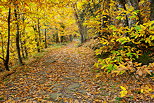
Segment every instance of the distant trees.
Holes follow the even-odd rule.
[[[32,0],[34,1],[28,0],[0,0],[0,31],[0,62],[3,62],[4,65],[6,70],[10,70],[8,65],[14,65],[18,62],[20,65],[24,64],[23,62],[24,58],[27,58],[33,55],[34,53],[41,52],[42,49],[47,48],[49,44],[53,42],[54,40],[52,39],[57,39],[54,41],[58,42],[59,42],[62,36],[65,37],[65,36],[69,37],[69,35],[73,35],[77,34],[77,27],[75,23],[74,17],[72,13],[72,9],[65,4],[65,2],[53,1],[53,2],[45,0],[37,1],[39,0]],[[60,24],[62,24],[66,27],[64,28],[61,27]],[[56,38],[52,37],[56,34]]]
[[[74,11],[74,15],[76,20],[76,24],[77,23],[80,35],[81,40],[80,38],[81,42],[81,43],[85,42],[86,36],[85,38],[87,30],[86,26],[83,25],[83,24],[85,20],[84,21],[85,17],[86,12],[85,14],[84,10],[80,11],[78,10],[76,2],[75,4],[73,4]]]
[[[153,33],[152,28],[154,17],[154,1],[152,0],[105,0],[84,0],[80,1],[76,0],[59,2],[61,0],[55,1],[50,1],[42,0],[40,1],[36,0],[32,1],[16,0],[1,0],[0,9],[0,16],[1,14],[0,22],[1,26],[0,27],[0,62],[4,62],[5,68],[8,70],[9,61],[18,61],[21,66],[23,63],[23,59],[27,58],[37,52],[41,52],[42,49],[47,48],[49,43],[54,42],[58,43],[70,40],[71,42],[74,35],[80,35],[81,43],[85,42],[88,38],[94,37],[99,37],[101,43],[108,46],[101,48],[101,50],[96,50],[100,52],[98,53],[109,52],[115,50],[119,52],[119,48],[124,49],[122,46],[125,45],[124,47],[128,46],[132,46],[135,48],[136,52],[129,50],[125,48],[128,53],[126,56],[130,61],[138,61],[137,57],[140,57],[139,54],[144,54],[143,47],[148,48],[148,50],[151,50],[153,43]],[[102,48],[108,48],[108,51],[103,51],[102,52]],[[138,55],[135,60],[133,59],[135,55]],[[123,56],[119,57],[123,60]],[[140,43],[143,46],[139,46]],[[115,68],[114,65],[112,69]]]
[[[78,26],[79,31],[81,39],[80,39],[82,44],[83,43],[87,40],[85,39],[88,39],[88,28],[86,24],[85,26],[86,21],[91,17],[95,17],[96,15],[96,11],[101,9],[101,2],[102,4],[103,0],[92,0],[88,1],[85,0],[81,1],[77,1],[72,4],[72,6],[74,10],[74,14],[76,21],[76,22]]]

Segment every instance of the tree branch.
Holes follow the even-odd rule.
[[[0,58],[1,59],[5,62],[5,59],[1,57]]]

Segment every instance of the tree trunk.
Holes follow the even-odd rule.
[[[22,34],[24,38],[23,42],[24,46],[26,43],[25,34],[25,25],[23,27]],[[27,47],[25,46],[22,48],[24,49],[24,53],[26,58],[28,57],[28,54]],[[23,13],[22,20],[23,24],[25,24],[25,19],[24,14]]]
[[[71,35],[69,35],[70,42],[74,41],[73,40],[73,36]]]
[[[33,27],[35,34],[35,39],[36,43],[37,51],[40,52],[39,43],[38,36],[37,35],[38,31],[37,30],[37,26],[35,24]]]
[[[60,36],[60,41],[62,44],[65,40],[65,36]]]
[[[19,39],[21,50],[22,58],[25,58],[24,46],[24,42],[22,41],[22,37],[24,37],[24,30],[23,27],[21,32],[19,32]],[[20,16],[19,17],[20,19]],[[22,18],[23,20],[23,17]]]
[[[18,57],[18,62],[20,65],[24,65],[23,64],[20,52],[20,43],[19,30],[18,16],[17,11],[18,11],[18,7],[17,4],[13,4],[15,5],[14,14],[15,14],[16,26],[16,46]]]
[[[37,22],[37,32],[38,36],[37,41],[37,51],[40,52],[41,50],[41,46],[40,48],[41,44],[41,38],[40,25],[40,21],[38,17]]]
[[[39,35],[38,40],[38,52],[42,51],[41,50],[41,46],[40,48],[41,44],[41,39],[40,26],[40,22],[38,17],[38,23],[37,27],[38,31],[38,37]]]
[[[21,45],[20,43],[21,50],[22,58],[25,58],[24,46],[23,48],[24,43],[21,39],[21,32],[20,35],[20,41]]]
[[[45,35],[45,48],[47,48],[47,29],[46,28],[44,33]]]
[[[55,37],[56,38],[54,38],[56,43],[59,43],[59,37],[57,32],[55,35],[54,33]]]
[[[83,24],[79,18],[77,13],[75,11],[75,16],[79,30],[80,35],[81,39],[80,38],[81,42],[82,44],[85,40],[84,32],[84,28]]]
[[[10,41],[10,27],[11,13],[11,7],[9,7],[8,18],[8,36],[7,45],[6,58],[4,61],[4,65],[7,71],[8,70],[9,71],[10,70],[9,67],[9,56],[11,55],[9,55]]]
[[[79,23],[79,30],[81,39],[81,43],[84,43],[85,42],[85,38],[84,31],[82,23]]]
[[[28,56],[28,51],[26,46],[24,46],[24,50],[26,55],[26,59]],[[24,44],[26,44],[26,40],[24,40]]]
[[[81,20],[78,14],[77,8],[76,5],[73,5],[74,12],[74,16],[76,20],[76,22],[78,26],[81,39],[80,38],[81,43],[85,42],[85,35],[84,34],[85,30],[84,32],[83,20]]]

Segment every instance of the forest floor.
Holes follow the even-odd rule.
[[[70,43],[68,45],[57,48],[51,48],[40,58],[22,67],[19,68],[22,69],[18,71],[12,75],[4,79],[4,81],[0,83],[0,102],[9,103],[103,103],[110,102],[108,103],[116,102],[118,103],[120,99],[119,97],[120,87],[119,89],[120,82],[107,81],[107,80],[108,79],[104,78],[107,82],[99,80],[97,80],[94,70],[93,64],[97,61],[94,55],[94,51],[87,47],[77,47],[77,40],[76,42]],[[127,101],[122,101],[125,102]]]

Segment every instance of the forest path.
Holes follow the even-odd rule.
[[[24,70],[14,78],[7,81],[0,89],[1,96],[2,101],[6,103],[55,103],[53,102],[60,103],[96,103],[93,101],[103,99],[100,95],[96,95],[98,94],[97,89],[98,87],[95,82],[92,78],[92,74],[91,70],[94,62],[95,62],[94,53],[90,48],[84,47],[77,47],[76,44],[78,43],[74,42],[60,48],[56,48],[52,49],[46,53],[43,57],[36,61],[31,64],[27,65],[26,68],[29,69],[28,71]]]

